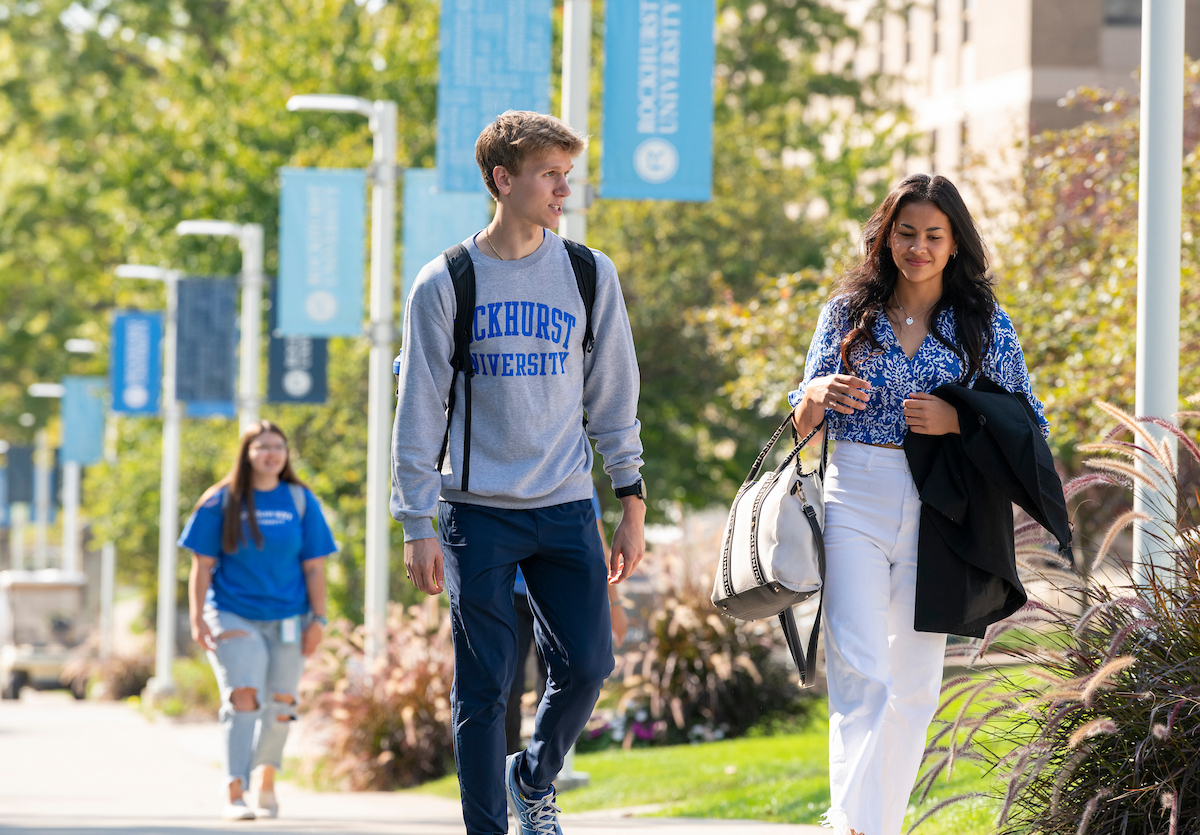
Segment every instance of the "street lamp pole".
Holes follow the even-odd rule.
[[[1169,419],[1178,411],[1181,262],[1185,0],[1143,0],[1141,66],[1137,329],[1135,415]],[[1177,495],[1165,495],[1134,481],[1134,509],[1151,517],[1151,523],[1135,522],[1133,533],[1134,557],[1146,572],[1174,533]],[[1146,425],[1153,438],[1166,439],[1173,456],[1176,448],[1174,437],[1156,426]],[[1149,463],[1138,457],[1138,470],[1148,472]]]
[[[366,117],[373,136],[373,175],[370,279],[369,376],[366,520],[366,562],[364,620],[367,628],[366,657],[370,661],[382,656],[386,643],[385,616],[388,595],[390,520],[388,504],[390,492],[390,446],[393,416],[391,367],[393,358],[394,304],[394,259],[397,117],[398,110],[396,102],[339,95],[300,95],[288,99],[287,109],[355,113]]]
[[[116,268],[116,277],[146,279],[164,281],[167,299],[163,344],[163,425],[160,494],[158,597],[155,674],[147,686],[152,696],[174,691],[172,668],[175,645],[176,622],[177,546],[179,520],[178,516],[181,410],[176,398],[176,348],[177,286],[181,273],[176,270],[136,265],[122,265]]]
[[[592,13],[591,0],[564,0],[564,27],[562,85],[562,119],[579,133],[588,135],[591,56],[591,29]],[[586,244],[587,224],[587,210],[591,203],[591,187],[588,181],[588,154],[585,150],[575,162],[572,173],[573,189],[566,201],[558,232],[562,237]]]
[[[263,227],[256,223],[240,224],[214,220],[191,220],[180,222],[175,228],[179,235],[201,235],[237,237],[242,254],[242,268],[240,278],[242,290],[240,321],[239,380],[238,389],[239,423],[242,429],[259,421],[261,401],[260,372],[262,316],[262,294],[264,282],[263,265]]]
[[[35,560],[38,568],[48,568],[48,529],[52,487],[51,482],[54,465],[46,431],[42,429],[35,435],[35,505],[37,516]],[[63,529],[59,560],[59,569],[77,571],[77,551],[71,552],[71,540],[78,541],[72,533],[77,534],[77,514],[79,499],[79,467],[75,462],[65,462],[63,466]],[[59,383],[34,383],[29,386],[27,391],[31,397],[61,399],[65,393],[65,387]]]

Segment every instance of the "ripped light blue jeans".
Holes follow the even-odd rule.
[[[296,718],[298,685],[304,663],[301,647],[302,632],[310,620],[309,616],[269,621],[250,620],[230,612],[207,606],[202,614],[216,642],[216,651],[208,651],[207,656],[216,676],[221,695],[220,724],[225,739],[224,761],[227,783],[240,778],[243,789],[249,789],[249,772],[262,764],[279,769],[291,721]],[[235,710],[232,701],[233,691],[245,688],[254,689],[257,709],[248,711]],[[242,633],[222,638],[224,633]]]

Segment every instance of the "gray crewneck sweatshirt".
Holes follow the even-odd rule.
[[[420,271],[407,301],[399,373],[399,391],[392,445],[391,515],[404,524],[405,541],[431,537],[438,499],[510,509],[532,509],[587,499],[591,497],[592,438],[615,488],[635,483],[642,463],[637,410],[639,375],[630,326],[615,267],[606,256],[595,250],[598,278],[592,316],[595,346],[586,356],[581,348],[587,315],[565,247],[559,236],[547,231],[538,250],[521,260],[503,261],[484,255],[472,237],[465,241],[476,275],[476,307],[472,330],[471,353],[476,373],[472,380],[472,425],[469,493],[461,492],[464,380],[459,376],[446,460],[439,474],[436,464],[445,429],[456,300],[445,257],[439,256]]]

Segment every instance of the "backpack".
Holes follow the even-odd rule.
[[[297,483],[286,482],[297,512],[299,521],[303,521],[305,515],[307,500],[306,493],[303,487]],[[223,514],[229,504],[231,493],[227,488],[222,497],[221,506]]]
[[[436,468],[441,471],[448,448],[450,429],[456,398],[455,384],[460,373],[464,374],[464,422],[462,492],[468,492],[471,424],[471,378],[476,374],[470,355],[471,328],[475,311],[475,274],[472,261],[465,246],[457,244],[444,251],[455,293],[456,311],[453,330],[454,344],[451,360],[453,372],[448,399],[447,424]],[[583,349],[585,353],[591,352],[595,343],[592,324],[592,311],[596,295],[597,269],[595,258],[590,249],[585,245],[563,238],[586,312],[586,322],[583,337]],[[394,368],[398,371],[398,358]]]

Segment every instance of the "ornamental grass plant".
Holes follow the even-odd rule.
[[[711,602],[712,566],[717,548],[686,541],[678,545],[656,548],[653,558],[642,564],[657,591],[646,614],[646,640],[619,656],[603,697],[615,696],[625,749],[637,744],[672,744],[736,737],[776,721],[790,727],[805,715],[812,698],[802,690],[781,631],[774,619],[744,623],[720,616]]]
[[[331,624],[330,634],[311,660],[301,683],[301,706],[306,720],[316,724],[315,735],[322,740],[323,756],[304,759],[299,775],[308,782],[349,790],[387,790],[414,786],[442,776],[453,768],[450,704],[450,691],[453,675],[453,655],[449,613],[433,602],[411,607],[389,604],[386,627],[387,641],[383,655],[373,667],[367,665],[364,654],[365,630],[342,621]]]
[[[1018,561],[1030,581],[1040,581],[1054,591],[991,628],[983,639],[955,648],[967,664],[1004,657],[1004,665],[948,680],[915,798],[927,798],[936,781],[952,774],[956,764],[971,759],[989,768],[997,780],[997,832],[1048,835],[1179,835],[1200,831],[1200,527],[1199,444],[1176,425],[1158,418],[1135,418],[1107,404],[1099,404],[1118,424],[1101,442],[1081,446],[1092,472],[1066,484],[1069,502],[1096,490],[1142,488],[1148,497],[1177,496],[1164,515],[1172,521],[1165,525],[1131,509],[1119,514],[1093,548],[1077,553],[1075,567],[1058,562],[1036,523],[1017,526]],[[1143,522],[1154,553],[1153,561],[1121,561],[1113,555],[1113,545],[1135,521]],[[909,830],[947,806],[986,795],[979,792],[956,796],[930,807]],[[1158,427],[1178,442],[1178,463],[1164,441],[1156,441],[1147,427]],[[1200,417],[1200,411],[1180,412],[1181,426]]]

